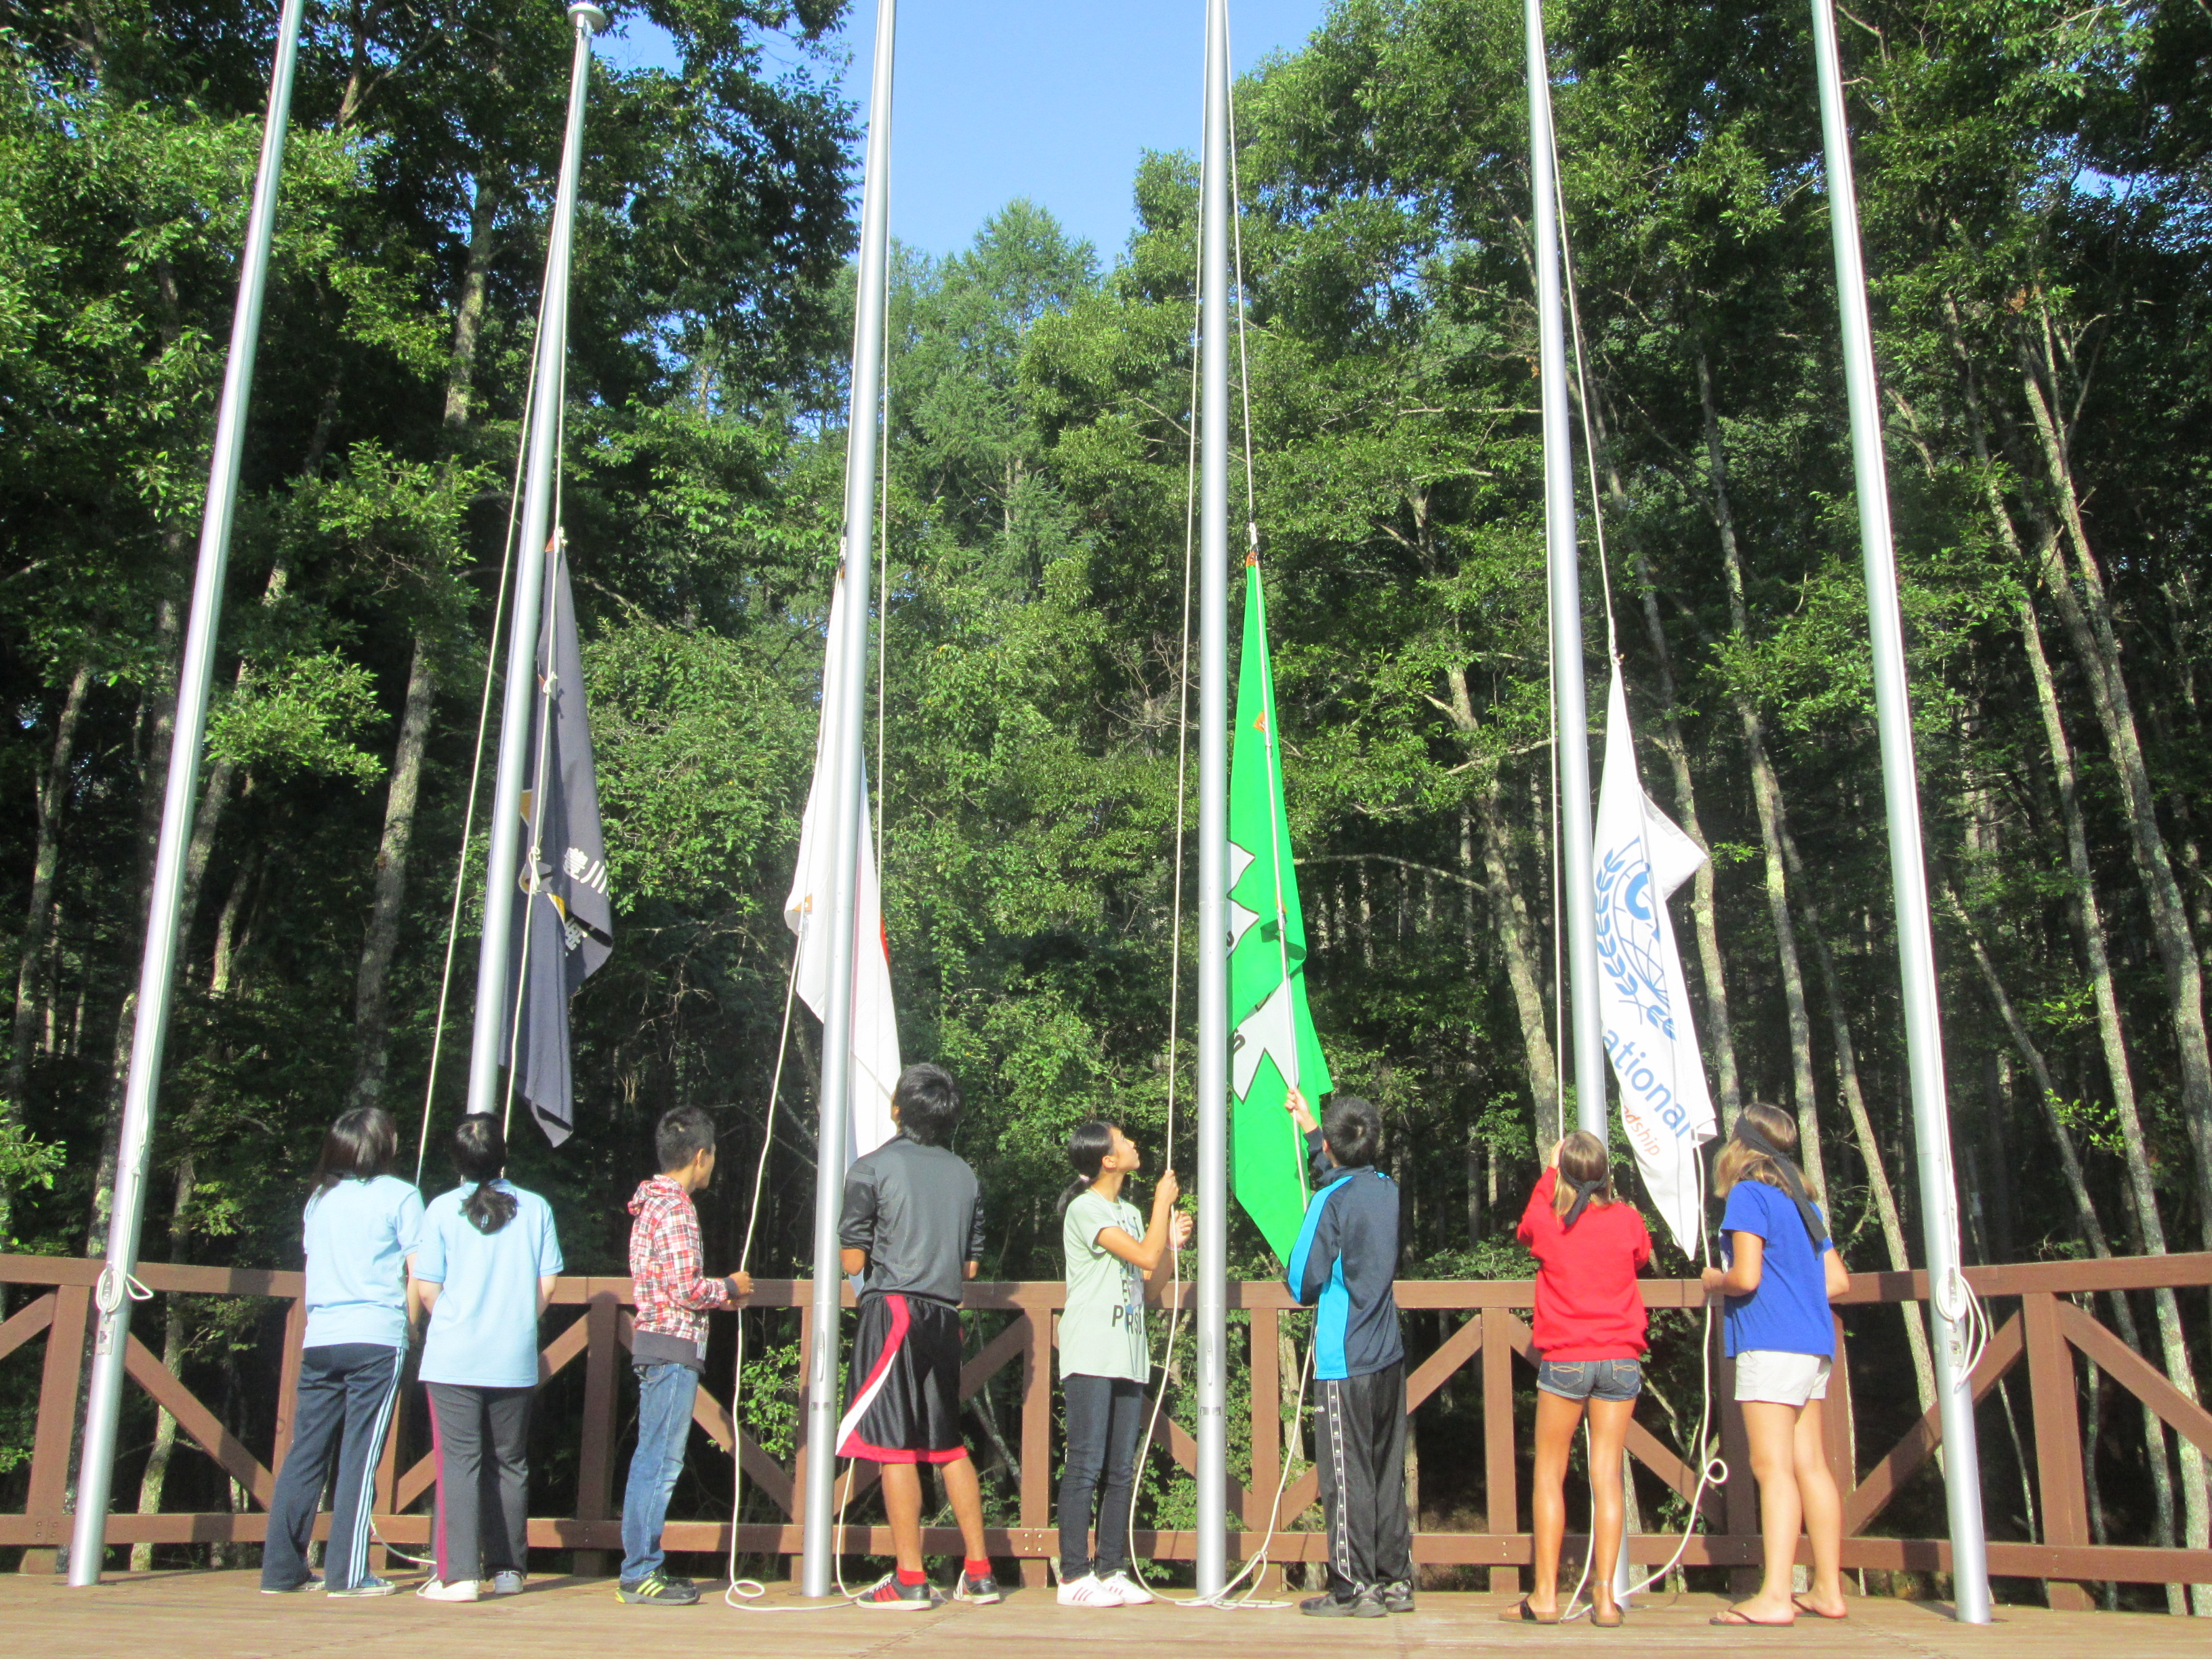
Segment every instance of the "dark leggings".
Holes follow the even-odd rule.
[[[1066,1431],[1065,1467],[1057,1497],[1062,1582],[1073,1582],[1094,1571],[1103,1577],[1127,1566],[1127,1540],[1135,1445],[1144,1411],[1144,1389],[1134,1380],[1072,1374],[1063,1378]],[[1097,1505],[1097,1551],[1094,1558],[1089,1548],[1094,1498]]]

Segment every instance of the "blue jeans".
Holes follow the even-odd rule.
[[[403,1350],[379,1344],[337,1344],[302,1349],[293,1439],[276,1481],[264,1551],[261,1585],[273,1590],[292,1589],[311,1580],[305,1558],[334,1452],[338,1455],[330,1542],[325,1555],[325,1583],[332,1590],[355,1588],[366,1577],[374,1467],[386,1436],[398,1383]]]
[[[699,1375],[678,1362],[653,1362],[634,1365],[640,1384],[638,1439],[627,1480],[622,1509],[622,1533],[624,1553],[619,1582],[632,1586],[663,1567],[662,1533],[671,1496],[684,1464]]]

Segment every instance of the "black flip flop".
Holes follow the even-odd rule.
[[[1559,1618],[1543,1619],[1534,1613],[1526,1597],[1522,1596],[1513,1612],[1499,1615],[1501,1621],[1532,1624],[1542,1626],[1556,1626],[1561,1622]]]

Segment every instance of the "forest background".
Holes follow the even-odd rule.
[[[2198,1],[1877,0],[1844,14],[1971,1261],[2212,1247],[2212,12]],[[517,0],[367,0],[309,8],[155,1152],[146,1254],[290,1267],[322,1129],[349,1103],[381,1102],[412,1155],[425,1088],[556,159],[567,29],[556,7]],[[1559,1127],[1547,646],[1520,11],[1503,0],[1342,0],[1307,45],[1237,88],[1253,473],[1317,1021],[1340,1086],[1381,1103],[1412,1276],[1520,1276],[1518,1206]],[[1723,1114],[1774,1100],[1796,1114],[1849,1259],[1902,1267],[1918,1237],[1888,881],[1808,21],[1800,6],[1565,0],[1550,9],[1567,218],[1587,350],[1600,558],[1584,489],[1591,707],[1611,642],[1623,662],[1653,797],[1712,853],[1677,908]],[[713,1265],[729,1265],[769,1123],[790,937],[780,920],[810,769],[828,580],[836,550],[858,137],[823,43],[840,0],[644,0],[675,70],[594,70],[572,325],[564,486],[605,814],[618,943],[575,1000],[579,1133],[558,1152],[518,1134],[514,1170],[555,1201],[572,1271],[617,1272],[655,1115],[712,1109],[724,1176],[702,1201]],[[1139,228],[1111,257],[1065,235],[1044,207],[1008,204],[964,252],[896,259],[891,312],[881,793],[888,933],[904,1048],[959,1077],[1000,1278],[1055,1277],[1066,1130],[1091,1115],[1127,1123],[1155,1158],[1190,1057],[1170,1033],[1196,173],[1187,154],[1152,155],[1133,179]],[[9,0],[0,7],[0,890],[13,1023],[0,1081],[0,1249],[96,1252],[102,1238],[185,605],[274,21],[234,0]],[[2207,1541],[2206,1472],[2195,1453],[2105,1391],[2091,1486],[2096,1534],[2114,1541]],[[141,1327],[249,1437],[269,1413],[276,1324],[265,1307],[170,1300]],[[775,1114],[755,1271],[804,1273],[811,1203],[812,1022],[800,1016]],[[142,1400],[122,1496],[200,1506],[239,1501]],[[2202,1299],[2115,1302],[2110,1316],[2192,1391],[2209,1362]],[[1423,1409],[1424,1513],[1449,1518],[1478,1461],[1449,1392]],[[1984,1408],[1997,1535],[2035,1526],[2008,1401]],[[1925,1334],[1892,1309],[1855,1313],[1856,1355],[1929,1389]],[[771,1346],[745,1410],[772,1445],[788,1443],[792,1353]],[[0,1498],[27,1457],[35,1383],[0,1376]],[[475,895],[459,930],[460,983],[429,1121],[456,1113]],[[1686,1325],[1661,1351],[1677,1443],[1696,1392]],[[727,1513],[726,1464],[696,1460],[686,1512]],[[556,1409],[541,1413],[543,1481],[574,1480]],[[1869,1435],[1917,1407],[1901,1389],[1860,1407]],[[1164,1462],[1147,1474],[1163,1516],[1189,1503]],[[1940,1530],[1931,1479],[1896,1524]],[[1239,1218],[1235,1270],[1270,1271]]]

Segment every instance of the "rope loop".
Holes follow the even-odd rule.
[[[94,1288],[94,1299],[98,1310],[104,1316],[112,1316],[121,1306],[126,1295],[133,1303],[151,1300],[154,1292],[130,1271],[109,1263],[103,1267]]]

